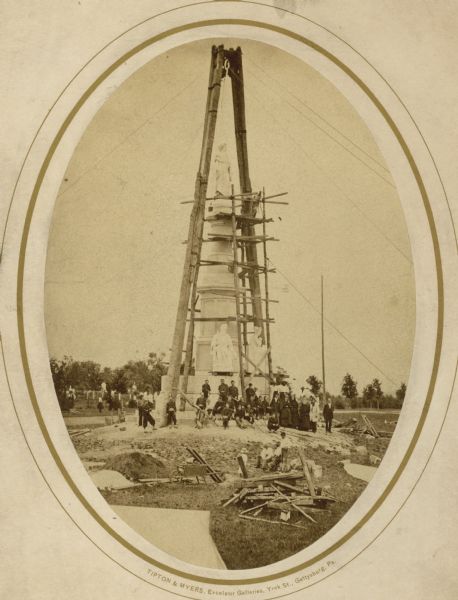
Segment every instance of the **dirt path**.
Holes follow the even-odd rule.
[[[210,512],[199,510],[178,510],[174,509],[116,505],[111,507],[122,520],[143,537],[168,554],[190,564],[216,569],[227,569],[210,534]]]

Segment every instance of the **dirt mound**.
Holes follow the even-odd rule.
[[[122,474],[127,478],[131,480],[136,481],[140,479],[169,477],[169,470],[166,464],[158,458],[150,454],[137,452],[118,454],[109,458],[106,462],[104,468],[117,471]]]

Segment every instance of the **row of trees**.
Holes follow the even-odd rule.
[[[121,393],[126,393],[135,384],[139,391],[148,390],[154,393],[161,391],[161,377],[167,373],[167,365],[164,361],[165,355],[151,352],[145,360],[129,361],[123,366],[113,369],[101,365],[93,361],[78,361],[68,356],[60,360],[51,357],[50,366],[56,393],[60,402],[64,400],[66,390],[70,387],[82,391],[100,389],[102,382],[106,383],[108,388]]]
[[[165,354],[151,352],[145,360],[129,361],[123,366],[113,369],[101,365],[93,361],[78,361],[66,356],[60,360],[51,357],[50,364],[55,388],[59,400],[64,399],[66,390],[70,387],[80,391],[93,390],[99,390],[103,381],[107,384],[108,388],[121,393],[126,393],[135,384],[139,391],[148,390],[154,393],[161,392],[161,377],[167,373],[167,365],[165,361]],[[379,379],[375,378],[363,388],[359,395],[357,381],[348,373],[344,376],[341,386],[340,395],[334,396],[327,392],[327,397],[333,398],[336,408],[373,408],[380,409],[385,408],[398,409],[402,407],[406,392],[406,386],[403,382],[393,395],[384,393]],[[306,380],[310,393],[317,397],[322,396],[322,382],[314,375],[310,375]],[[289,378],[287,371],[281,367],[277,367],[273,377],[277,384]]]
[[[327,393],[326,395],[333,398],[336,404],[337,408],[369,408],[384,409],[382,408],[399,409],[402,407],[406,392],[406,383],[401,383],[400,387],[396,390],[395,395],[384,393],[379,379],[375,378],[363,388],[361,395],[359,395],[356,381],[348,372],[343,379],[341,387],[341,396],[332,396]],[[309,387],[310,392],[316,396],[320,395],[322,387],[322,382],[314,375],[310,375],[306,381]]]

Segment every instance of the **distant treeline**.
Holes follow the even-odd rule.
[[[164,361],[166,354],[151,352],[145,360],[129,361],[123,366],[116,368],[103,367],[94,361],[77,361],[66,355],[63,359],[50,358],[50,366],[57,396],[62,407],[65,403],[66,393],[69,387],[82,392],[92,390],[100,390],[102,382],[106,383],[107,389],[124,394],[130,390],[134,384],[138,391],[149,391],[157,394],[161,389],[161,377],[167,373],[168,364]],[[362,393],[358,392],[358,384],[348,372],[343,378],[340,393],[333,395],[327,391],[326,396],[333,400],[335,408],[348,409],[370,408],[377,409],[401,409],[406,393],[406,385],[402,382],[394,395],[385,393],[382,389],[381,382],[376,378],[362,388]],[[317,397],[322,396],[322,382],[314,375],[310,375],[306,380],[307,387],[301,392],[297,391],[299,395],[304,394],[312,394]],[[278,367],[273,374],[276,382],[288,381],[289,375],[285,369]]]
[[[326,396],[333,400],[335,408],[342,409],[357,409],[361,408],[378,409],[401,409],[403,404],[406,392],[406,384],[402,382],[394,395],[383,392],[381,382],[376,378],[374,379],[364,387],[361,394],[358,391],[358,384],[348,372],[343,378],[339,395],[333,395],[326,391]],[[316,376],[312,375],[307,378],[308,391],[317,397],[322,395],[322,383]]]
[[[66,392],[69,387],[79,391],[100,390],[102,382],[106,383],[108,391],[112,390],[125,395],[134,384],[139,391],[149,391],[153,393],[161,391],[161,377],[167,373],[167,366],[164,362],[164,354],[150,353],[145,360],[131,361],[120,367],[116,368],[103,367],[94,361],[78,361],[68,356],[61,359],[50,358],[50,367],[57,396],[62,408],[66,401]]]

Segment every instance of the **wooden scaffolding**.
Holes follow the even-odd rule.
[[[180,393],[182,400],[181,408],[184,409],[188,380],[192,366],[194,331],[196,321],[236,321],[240,377],[243,398],[245,393],[245,377],[252,367],[271,383],[272,379],[272,366],[270,324],[274,321],[270,316],[269,303],[275,302],[269,298],[269,274],[275,271],[269,267],[267,244],[275,239],[268,235],[266,224],[271,222],[266,213],[266,203],[287,204],[272,199],[283,194],[266,197],[265,191],[253,192],[249,176],[242,60],[241,49],[225,49],[223,45],[212,48],[209,81],[200,164],[196,179],[195,191],[190,220],[182,280],[165,390],[174,400]],[[239,174],[240,193],[223,196],[208,199],[207,190],[222,78],[231,77],[236,145]],[[197,288],[200,267],[211,267],[216,265],[226,265],[233,272],[234,282],[235,317],[223,318],[208,318],[196,316],[198,299]],[[253,364],[248,355],[249,323],[258,330],[267,354],[267,373]],[[202,243],[219,240],[231,241],[233,253],[232,260],[225,262],[201,259]],[[213,219],[227,219],[231,225],[231,234],[220,236],[212,233],[204,240],[204,222]],[[206,202],[216,199],[226,201],[229,209],[217,214],[206,215]],[[258,246],[262,247],[262,262],[258,258]],[[262,233],[256,232],[256,226],[262,226]],[[180,388],[180,374],[183,366],[183,377]]]

